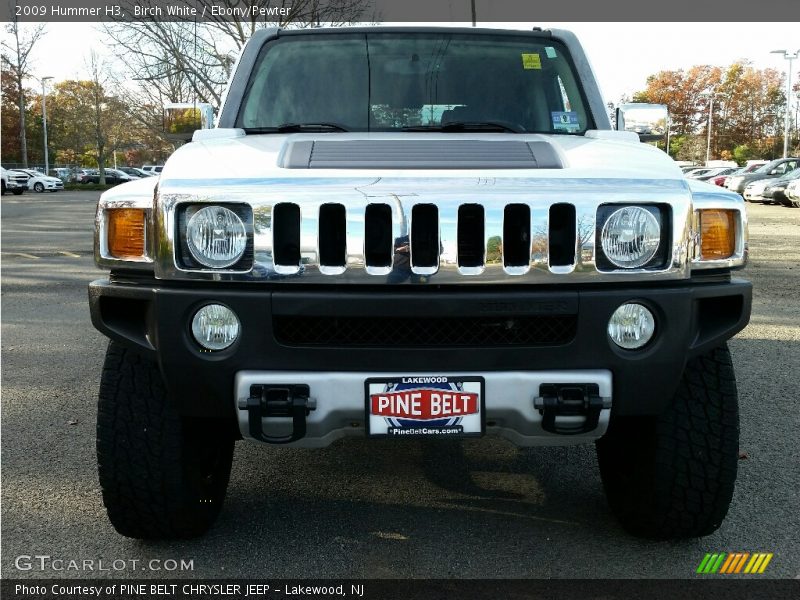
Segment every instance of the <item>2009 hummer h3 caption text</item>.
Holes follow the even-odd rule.
[[[663,105],[621,106],[613,130],[593,74],[578,41],[570,32],[416,28],[259,30],[246,45],[234,71],[215,129],[201,129],[169,158],[160,176],[122,185],[102,195],[96,216],[96,259],[111,275],[89,286],[94,326],[111,338],[100,388],[97,449],[104,501],[114,527],[124,535],[145,538],[184,537],[204,533],[219,512],[228,482],[235,439],[317,448],[349,434],[392,439],[500,435],[521,446],[596,443],[601,473],[611,508],[626,528],[641,536],[672,538],[705,535],[718,528],[730,504],[737,467],[738,423],[736,383],[726,341],[749,322],[751,286],[731,275],[747,261],[746,215],[741,197],[715,186],[684,179],[671,158],[645,141],[663,136],[667,115]],[[204,106],[186,110],[209,121]]]

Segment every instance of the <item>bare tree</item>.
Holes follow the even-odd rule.
[[[128,112],[124,102],[107,92],[109,78],[107,74],[108,69],[105,63],[92,50],[87,66],[90,77],[90,88],[89,109],[91,116],[91,127],[99,172],[99,183],[105,184],[105,166],[109,153],[116,150],[127,129],[125,122]]]
[[[40,24],[26,31],[21,29],[16,12],[16,4],[11,11],[12,21],[7,24],[5,30],[14,38],[11,43],[2,41],[3,54],[3,61],[13,72],[18,90],[18,105],[20,116],[20,153],[24,168],[28,166],[25,103],[25,97],[23,85],[23,80],[30,75],[30,55],[36,43],[45,34],[45,24]]]
[[[224,88],[232,70],[236,54],[257,29],[268,26],[293,27],[313,26],[322,23],[333,26],[356,22],[365,18],[369,0],[295,0],[290,3],[285,0],[220,0],[214,5],[222,9],[219,16],[207,13],[204,22],[171,22],[154,12],[147,11],[145,16],[134,22],[106,24],[105,31],[118,52],[126,56],[135,80],[140,82],[140,92],[155,105],[155,100],[174,102],[200,101],[219,106]],[[269,17],[260,17],[252,10],[246,19],[228,17],[234,9],[242,10],[254,5],[260,8],[285,9]],[[146,8],[154,8],[153,0],[128,0],[122,3],[123,13],[134,14],[135,5]],[[197,7],[197,0],[176,0],[175,6]]]

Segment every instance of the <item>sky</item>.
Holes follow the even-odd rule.
[[[629,95],[645,87],[647,76],[662,70],[685,69],[698,64],[725,66],[739,59],[749,59],[757,69],[770,67],[785,72],[789,62],[770,50],[780,49],[792,51],[800,50],[800,28],[797,23],[585,23],[574,22],[554,23],[482,23],[477,26],[529,29],[535,26],[569,29],[578,36],[594,69],[606,102],[617,102],[623,94]],[[37,77],[53,76],[56,81],[81,77],[85,73],[88,55],[93,48],[100,54],[111,55],[103,45],[103,36],[98,23],[49,23],[46,34],[34,51],[32,70]],[[116,59],[119,70],[125,73],[124,56]],[[800,68],[800,60],[793,63],[795,77]]]

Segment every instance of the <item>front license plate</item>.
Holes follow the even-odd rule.
[[[370,437],[460,437],[480,436],[485,432],[484,399],[484,379],[478,377],[416,376],[368,379],[365,383],[367,432]]]

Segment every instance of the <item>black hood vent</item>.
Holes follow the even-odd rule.
[[[531,169],[561,169],[563,165],[558,155],[549,143],[542,141],[492,141],[468,139],[428,140],[310,140],[288,141],[279,160],[279,167],[301,169]]]

